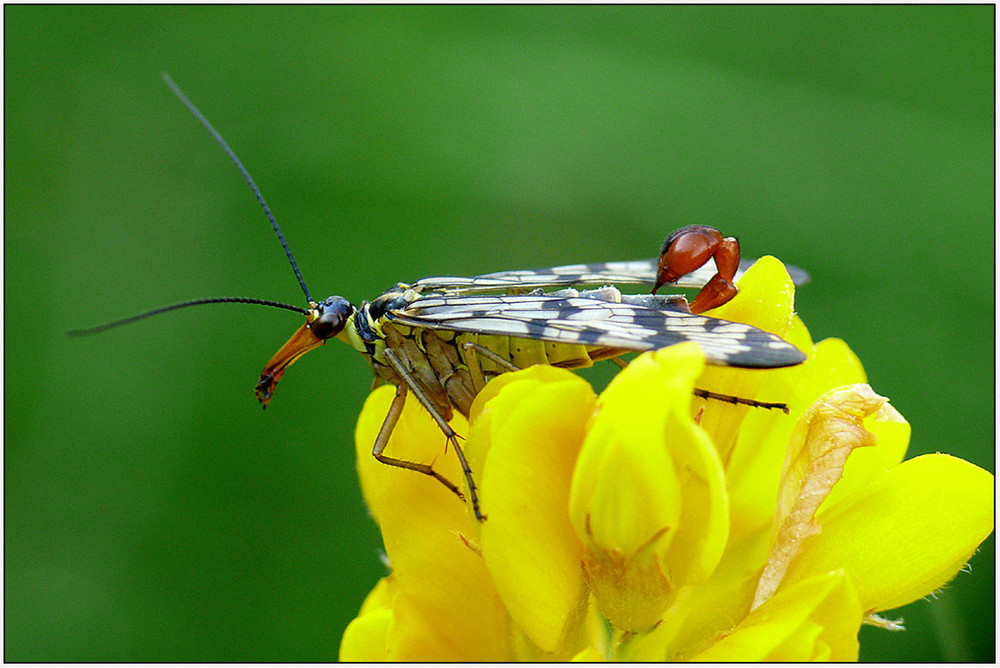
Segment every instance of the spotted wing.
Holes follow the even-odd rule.
[[[694,341],[700,345],[710,363],[737,367],[768,368],[796,365],[806,359],[802,352],[779,337],[750,326],[683,312],[652,308],[636,303],[622,303],[589,297],[545,295],[453,295],[434,294],[418,298],[401,309],[389,311],[386,316],[389,320],[420,328],[516,337],[570,344],[579,344],[641,351],[657,349],[685,341]]]
[[[410,286],[420,291],[446,291],[454,293],[465,293],[573,286],[604,285],[654,284],[658,259],[569,265],[544,269],[496,272],[472,277],[434,277],[421,279]],[[704,286],[716,272],[714,261],[681,278],[674,286],[684,288],[699,288]],[[809,282],[808,272],[793,266],[785,266],[796,286]],[[756,260],[743,259],[736,277],[738,280]]]

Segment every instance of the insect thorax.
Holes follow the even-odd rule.
[[[393,385],[407,384],[386,358],[386,350],[391,350],[411,378],[442,417],[449,420],[455,410],[468,417],[473,400],[491,378],[516,368],[524,368],[538,363],[572,369],[588,367],[595,361],[620,356],[626,350],[515,337],[415,327],[391,321],[393,308],[401,309],[421,295],[389,291],[370,304],[366,303],[357,311],[349,329],[358,331],[357,339],[365,341],[361,346],[353,344],[372,364],[376,376]],[[504,364],[483,353],[482,348],[510,364]]]

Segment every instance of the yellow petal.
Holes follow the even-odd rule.
[[[677,587],[706,579],[720,559],[728,531],[728,511],[723,472],[713,445],[692,421],[688,412],[693,380],[704,362],[699,348],[686,343],[639,357],[611,383],[603,395],[577,464],[570,497],[570,516],[577,533],[589,548],[584,569],[602,612],[618,627],[635,631],[647,629],[658,621]]]
[[[430,476],[379,462],[372,455],[372,448],[387,414],[394,395],[394,387],[384,386],[373,391],[366,401],[356,427],[355,438],[358,471],[366,501],[377,522],[381,523],[383,517],[401,513],[410,514],[415,507],[421,508],[421,512],[432,512],[443,523],[459,522],[458,515],[465,515],[464,504],[456,495]],[[464,487],[462,473],[457,459],[440,429],[416,398],[410,393],[384,453],[388,456],[415,462],[433,464],[435,470],[460,487]],[[456,415],[451,423],[458,434],[467,434],[468,428],[462,415]]]
[[[483,509],[488,519],[480,526],[480,544],[486,566],[508,611],[524,634],[544,652],[556,652],[578,638],[586,608],[587,592],[580,568],[583,549],[572,528],[566,511],[573,468],[596,397],[588,384],[570,371],[550,369],[544,373],[530,370],[513,374],[496,396],[484,408],[476,423],[490,415],[491,439],[481,478]],[[547,380],[539,380],[540,373],[551,377]]]
[[[367,596],[356,619],[349,624],[342,637],[339,656],[340,662],[370,662],[387,660],[389,632],[393,622],[391,606],[399,592],[391,575],[382,578]]]
[[[691,396],[682,383],[671,389],[668,383],[677,380],[677,375],[663,383],[660,369],[651,354],[639,357],[615,378],[601,397],[596,415],[577,463],[570,502],[570,514],[577,532],[581,539],[630,555],[647,546],[651,538],[658,536],[669,545],[680,517],[680,487],[665,440],[669,437],[665,430],[672,403],[683,402],[685,411]],[[687,347],[693,361],[698,362],[697,351]]]
[[[807,327],[797,314],[793,314],[790,327],[783,335],[786,341],[793,344],[808,356],[812,357],[814,350],[814,343]]]
[[[510,644],[509,618],[496,618],[492,627],[488,629],[477,628],[463,620],[463,616],[478,617],[475,608],[482,602],[475,598],[455,597],[453,603],[457,608],[448,615],[443,615],[437,610],[431,610],[425,602],[401,592],[392,607],[393,619],[388,632],[386,659],[393,662],[460,662],[509,661],[514,658]]]
[[[793,318],[794,287],[783,265],[773,257],[764,257],[757,261],[738,282],[739,293],[729,302],[718,308],[707,311],[705,315],[731,321],[745,323],[784,337],[792,328]],[[797,366],[787,369],[741,369],[718,366],[707,366],[695,386],[710,391],[768,402],[787,402],[787,397],[770,389]],[[707,399],[695,399],[692,406],[695,411],[703,411],[700,424],[715,443],[724,462],[735,445],[742,421],[748,413],[764,410]],[[785,418],[779,412],[775,412],[774,419]]]
[[[794,287],[783,264],[773,256],[765,256],[756,261],[738,282],[739,293],[732,300],[718,308],[707,311],[705,315],[735,322],[750,324],[783,337],[791,325],[794,297]]]
[[[491,448],[494,430],[493,419],[502,420],[506,417],[504,411],[490,410],[491,402],[506,386],[514,382],[541,385],[548,383],[557,383],[565,380],[569,372],[563,369],[545,365],[534,365],[514,373],[505,373],[492,379],[476,397],[470,409],[468,439],[463,446],[468,463],[477,479],[482,473],[485,461]],[[468,513],[477,538],[482,524],[474,519],[472,509],[468,507]]]
[[[677,661],[689,658],[711,644],[719,635],[736,626],[746,615],[750,607],[760,569],[766,558],[770,542],[770,534],[758,534],[750,540],[730,541],[720,562],[708,580],[701,584],[683,587],[677,594],[662,622],[648,633],[633,637],[618,647],[615,658],[624,661]]]
[[[587,647],[575,655],[572,659],[573,662],[585,662],[590,663],[603,662],[604,660],[603,656],[595,649],[591,647]]]
[[[518,372],[506,373],[491,379],[477,396],[470,410],[470,422],[475,422],[487,409],[487,404],[507,386],[512,383],[523,383],[527,381],[534,381],[539,383],[558,382],[565,380],[568,374],[575,375],[562,368],[545,365],[534,365]]]
[[[949,581],[967,561],[980,543],[992,532],[994,524],[994,479],[991,474],[965,461],[943,454],[933,454],[907,460],[867,486],[820,513],[821,533],[807,540],[798,558],[793,561],[786,575],[786,585],[832,568],[843,568],[848,572],[866,611],[879,611],[898,607],[929,594]]]
[[[389,608],[398,593],[398,589],[391,575],[380,579],[376,586],[371,590],[363,603],[359,612],[359,616],[381,609]]]
[[[360,615],[352,621],[345,630],[341,642],[339,656],[339,662],[382,662],[388,659],[388,642],[390,630],[393,620],[393,611],[388,608],[381,608]]]
[[[393,395],[393,388],[380,388],[371,394],[360,417],[356,437],[359,473],[367,502],[380,526],[386,553],[393,568],[392,577],[400,593],[393,604],[394,622],[390,640],[390,655],[432,657],[430,649],[475,647],[477,658],[499,660],[508,657],[507,616],[479,554],[470,545],[473,532],[463,501],[434,479],[420,473],[381,464],[369,452]],[[428,413],[411,397],[407,402],[385,451],[387,455],[429,463],[456,483],[461,473],[450,447],[446,454],[443,434]],[[458,660],[468,653],[437,655],[437,660]],[[459,416],[452,422],[458,432],[467,429]],[[434,635],[425,634],[427,625],[434,626]]]
[[[856,661],[858,656],[857,634],[863,617],[860,603],[850,581],[842,572],[834,572],[815,576],[783,590],[754,610],[730,633],[693,659],[699,661],[741,662],[748,661],[789,662],[816,661],[833,662]]]

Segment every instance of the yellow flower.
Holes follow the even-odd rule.
[[[711,315],[755,325],[787,338],[810,356],[798,367],[766,371],[708,367],[695,344],[681,345],[637,357],[598,397],[575,373],[544,366],[504,375],[490,382],[472,406],[471,427],[457,417],[452,427],[469,438],[464,446],[477,480],[486,522],[476,522],[456,497],[434,480],[375,462],[369,451],[393,396],[391,387],[374,391],[365,406],[357,427],[358,466],[365,497],[379,526],[392,571],[376,585],[341,640],[342,661],[674,660],[737,661],[856,660],[860,624],[894,625],[876,615],[927,595],[951,579],[993,529],[993,475],[942,453],[904,461],[910,425],[866,384],[862,365],[841,340],[813,344],[802,322],[792,314],[792,287],[781,264],[765,257],[740,282],[740,295]],[[393,456],[429,463],[454,481],[462,476],[435,423],[413,400],[408,402],[387,448]],[[790,414],[693,398],[693,387],[790,405]]]

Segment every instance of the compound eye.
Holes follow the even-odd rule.
[[[342,331],[353,309],[345,299],[338,297],[330,297],[317,306],[316,310],[320,315],[309,325],[314,336],[324,340],[335,336]]]

